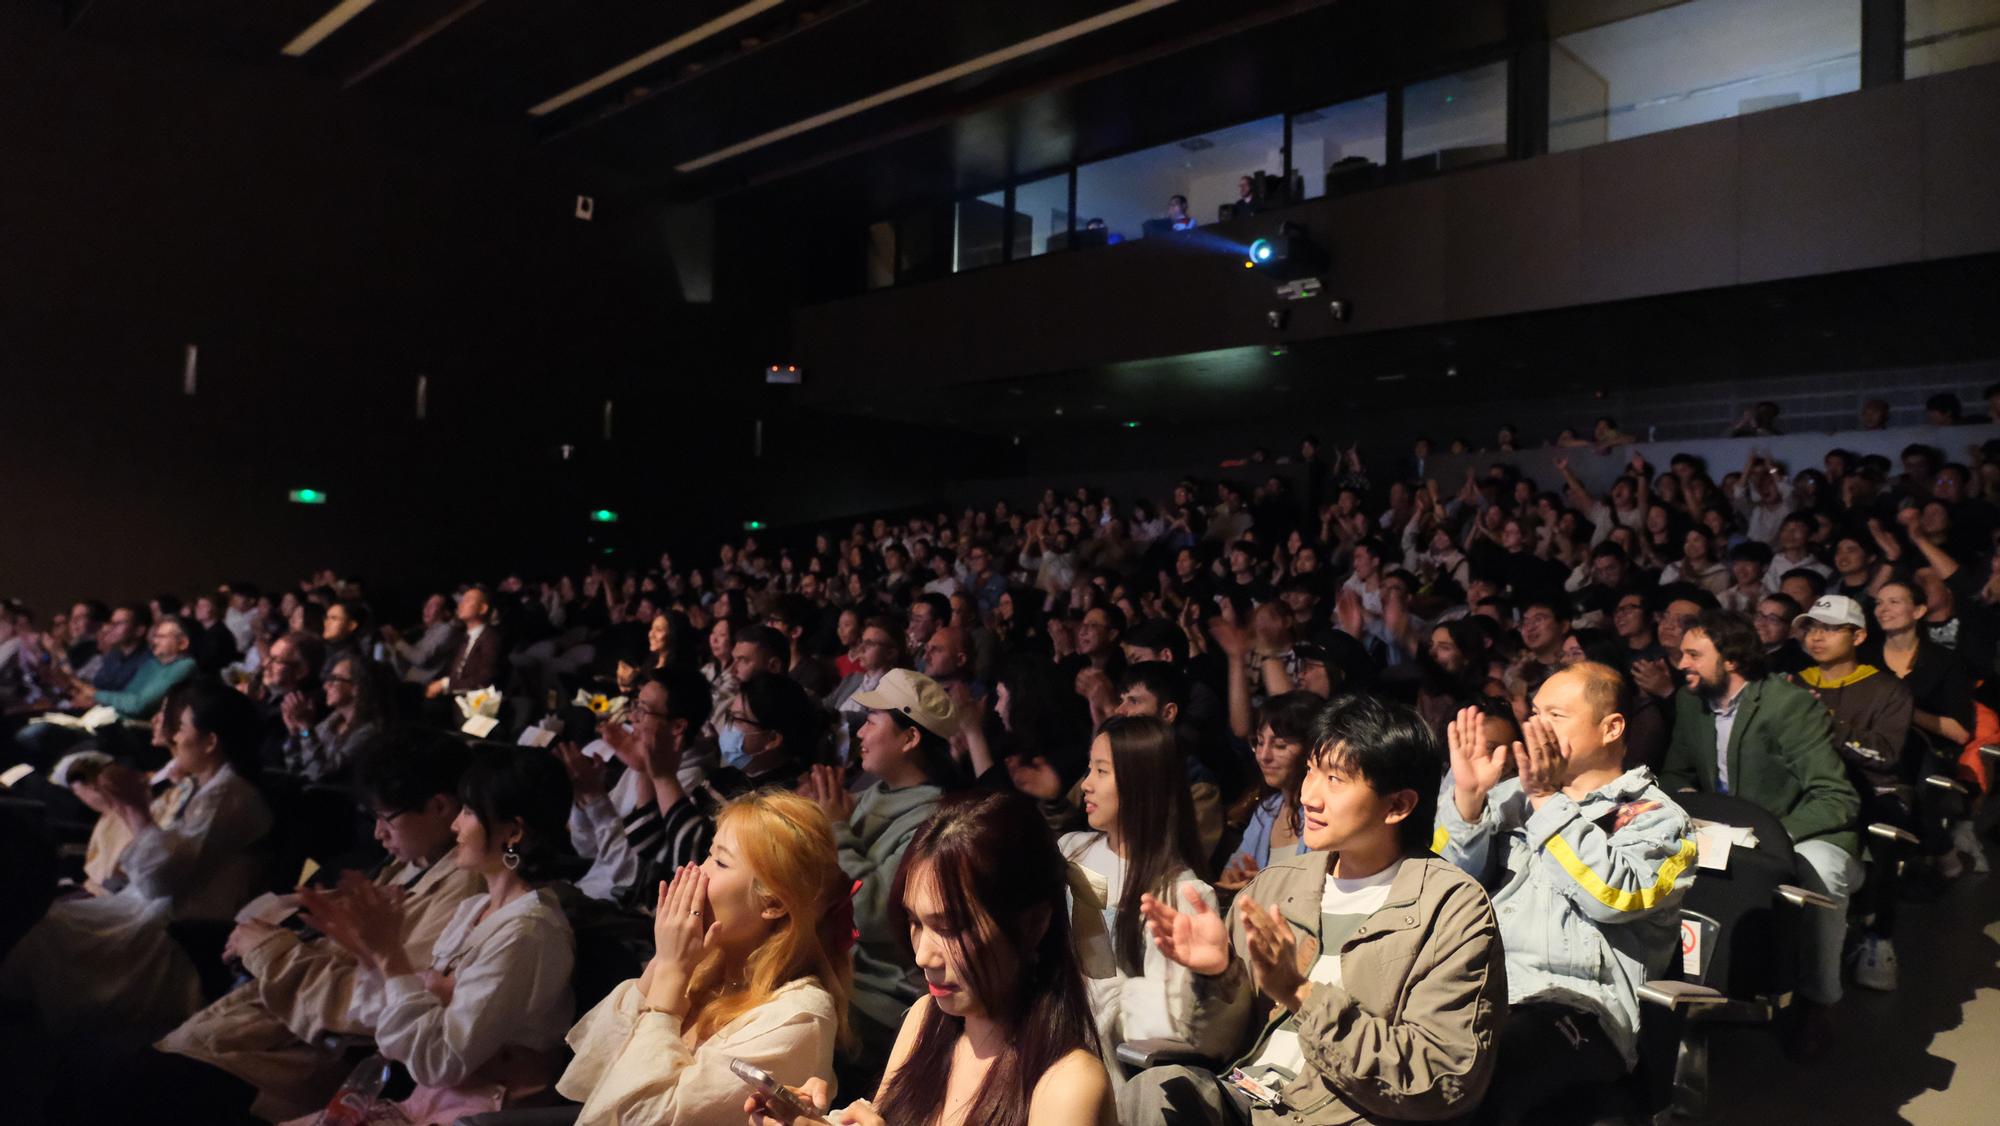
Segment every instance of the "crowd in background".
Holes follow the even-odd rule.
[[[420,1122],[1068,1122],[1544,1120],[1577,1091],[1617,1084],[1637,1062],[1640,984],[1667,971],[1678,949],[1678,903],[1699,877],[1684,789],[1754,802],[1785,825],[1804,886],[1838,902],[1801,936],[1800,998],[1785,1033],[1804,1060],[1836,1034],[1843,986],[1896,989],[1895,904],[1987,867],[1981,838],[2000,586],[2000,450],[1950,451],[1945,431],[1894,460],[1837,446],[1814,465],[1781,465],[1750,441],[1739,466],[1634,456],[1598,491],[1558,456],[1554,481],[1526,478],[1505,459],[1441,482],[1426,438],[1394,467],[1305,441],[1157,498],[1111,498],[1087,487],[989,507],[896,516],[554,576],[493,572],[430,596],[410,626],[381,621],[364,582],[329,569],[282,590],[242,583],[142,605],[0,608],[0,705],[12,800],[37,812],[4,820],[17,865],[0,939],[0,1025],[55,1056],[44,1100],[48,1121],[118,1121],[173,1101],[206,1122],[312,1120],[363,1058],[389,1064],[375,1119]],[[1183,1042],[1191,1060],[1134,1071],[1117,1058],[1121,1041]],[[1633,439],[1607,417],[1555,443],[1623,458]],[[1867,825],[1899,827],[1918,843],[1892,860],[1875,850]],[[732,1060],[760,1067],[809,1108],[748,1084]],[[1765,403],[1731,431],[1752,438],[1781,432]],[[1931,403],[1931,424],[1961,421],[1957,400]]]

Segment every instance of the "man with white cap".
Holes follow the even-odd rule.
[[[1841,594],[1823,596],[1793,621],[1807,655],[1816,663],[1801,672],[1800,680],[1833,714],[1835,747],[1849,767],[1850,777],[1863,796],[1893,789],[1899,781],[1898,766],[1913,716],[1914,700],[1902,680],[1861,661],[1859,649],[1866,636],[1865,620],[1859,603]]]
[[[1914,714],[1914,699],[1902,679],[1861,661],[1858,650],[1867,635],[1861,606],[1852,598],[1827,594],[1793,622],[1805,650],[1815,664],[1803,670],[1798,678],[1832,714],[1834,746],[1844,761],[1852,784],[1861,798],[1863,823],[1882,822],[1908,827],[1914,824],[1908,798],[1900,783],[1899,766]],[[1894,919],[1893,857],[1876,865],[1866,893],[1873,909],[1866,914],[1861,940],[1854,952],[1853,979],[1864,987],[1888,992],[1896,987],[1897,962],[1889,937]]]
[[[839,767],[815,766],[808,790],[833,821],[842,871],[857,884],[852,899],[858,939],[854,951],[855,987],[851,1010],[853,1026],[862,1043],[864,1060],[872,1064],[885,1063],[906,1010],[922,993],[921,976],[903,950],[890,910],[896,873],[907,845],[956,776],[949,741],[958,730],[959,718],[950,696],[930,678],[903,668],[886,671],[876,689],[854,693],[853,702],[868,709],[868,717],[856,736],[859,767],[876,781],[857,794],[848,789]]]

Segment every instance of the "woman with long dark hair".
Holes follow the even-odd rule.
[[[1081,792],[1089,831],[1063,835],[1058,844],[1089,883],[1095,902],[1074,901],[1072,917],[1102,1047],[1136,1039],[1188,1040],[1195,1001],[1194,980],[1186,968],[1166,958],[1148,939],[1139,900],[1146,895],[1177,902],[1190,893],[1215,906],[1215,892],[1199,877],[1203,864],[1183,751],[1171,725],[1150,716],[1114,716],[1103,725],[1093,742]]]
[[[1066,899],[1069,866],[1031,803],[1018,794],[987,792],[947,798],[913,840],[896,875],[894,904],[910,946],[908,956],[922,971],[929,991],[906,1016],[876,1099],[858,1101],[826,1119],[847,1126],[1108,1126],[1116,1124],[1111,1084],[1097,1051],[1098,1041],[1071,937]],[[753,1123],[781,1122],[754,1096],[746,1105]],[[806,1084],[805,1093],[823,1105],[826,1087],[817,1081]]]

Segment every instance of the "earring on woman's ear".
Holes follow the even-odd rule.
[[[502,863],[510,871],[517,870],[521,863],[521,857],[515,842],[508,842],[503,846]]]

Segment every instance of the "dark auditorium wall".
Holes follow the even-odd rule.
[[[267,61],[193,57],[140,43],[106,43],[60,33],[54,5],[0,5],[0,421],[0,591],[46,606],[84,593],[130,598],[242,576],[273,584],[328,564],[406,589],[493,566],[582,562],[594,530],[626,535],[645,513],[671,538],[734,515],[707,510],[703,493],[662,488],[748,446],[748,425],[706,425],[727,409],[707,377],[736,360],[711,306],[683,300],[680,249],[701,244],[672,213],[603,207],[590,224],[571,217],[575,193],[617,198],[621,185],[601,171],[536,153],[522,136],[416,105],[342,94]],[[200,345],[198,394],[181,394],[183,346]],[[333,503],[312,509],[285,503],[290,486],[326,489]],[[620,509],[627,524],[602,530],[584,516],[600,504]],[[415,377],[430,375],[429,420],[414,419]],[[599,440],[604,398],[617,399],[614,442]]]

